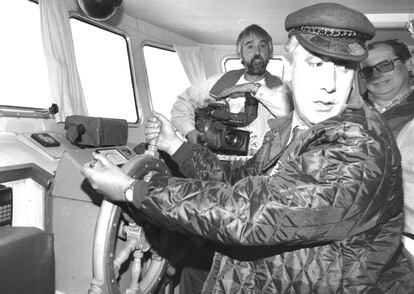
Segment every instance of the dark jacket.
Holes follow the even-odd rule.
[[[410,121],[414,118],[414,91],[412,91],[408,97],[404,101],[387,110],[383,114],[384,118],[386,119],[395,137],[396,137],[404,126]]]
[[[414,268],[401,242],[403,223],[403,199],[401,181],[400,155],[392,134],[377,111],[367,107],[358,109],[347,108],[341,115],[317,124],[287,146],[286,141],[289,134],[290,119],[281,119],[279,127],[270,131],[266,136],[263,146],[254,157],[242,166],[220,162],[211,152],[201,146],[184,143],[173,156],[186,176],[194,179],[154,177],[148,187],[148,193],[141,198],[140,207],[153,223],[187,234],[203,236],[219,244],[225,245],[224,254],[216,253],[211,271],[203,289],[204,293],[414,293]],[[277,163],[277,172],[272,177],[268,175]]]
[[[382,114],[387,121],[395,137],[397,137],[402,128],[410,121],[414,118],[414,91],[412,91],[409,96],[398,104],[388,109],[384,112]],[[368,92],[364,99],[368,105],[373,106],[372,102],[367,98]]]

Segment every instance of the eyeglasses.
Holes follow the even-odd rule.
[[[361,69],[360,69],[359,73],[362,79],[370,79],[373,77],[374,73],[374,67],[378,72],[383,73],[389,72],[394,70],[395,66],[394,67],[394,62],[401,58],[394,58],[396,59],[389,60],[385,60],[373,66],[368,66]]]

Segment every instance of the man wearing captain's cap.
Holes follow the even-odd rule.
[[[220,245],[221,251],[216,253],[210,273],[204,285],[202,293],[414,293],[414,276],[413,265],[401,242],[403,226],[403,200],[399,152],[392,134],[376,110],[363,107],[352,94],[352,85],[357,64],[367,56],[365,41],[373,37],[375,33],[374,27],[362,13],[338,4],[324,3],[307,7],[288,15],[285,22],[290,37],[287,47],[289,58],[287,82],[293,94],[295,109],[291,116],[280,120],[275,128],[267,134],[263,146],[254,157],[242,166],[228,166],[203,147],[183,142],[176,136],[170,123],[162,116],[156,113],[148,121],[146,132],[147,141],[158,136],[158,148],[169,153],[189,179],[154,177],[149,183],[129,178],[99,154],[95,158],[102,162],[102,168],[92,169],[86,164],[82,171],[94,187],[104,192],[110,201],[124,201],[124,190],[128,187],[134,189],[133,204],[154,223],[186,234],[201,236]],[[114,190],[114,180],[119,188]]]

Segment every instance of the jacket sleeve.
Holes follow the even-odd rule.
[[[244,177],[257,174],[260,165],[257,159],[260,153],[244,164],[242,161],[235,161],[231,162],[227,161],[220,161],[214,153],[205,147],[197,144],[183,143],[179,149],[173,154],[172,158],[178,165],[182,173],[186,178],[204,180],[226,182],[232,184]]]
[[[244,177],[234,183],[211,180],[168,178],[156,178],[151,184],[146,195],[142,199],[142,209],[152,222],[184,233],[197,235],[229,245],[306,245],[341,240],[350,236],[371,228],[381,221],[381,213],[384,209],[387,180],[392,178],[395,172],[390,163],[394,151],[388,146],[391,139],[383,138],[374,132],[365,132],[360,125],[345,124],[337,128],[314,130],[308,139],[293,143],[288,147],[278,162],[278,171],[272,176],[260,175]],[[221,172],[219,165],[214,165],[196,167],[200,169],[216,169]],[[198,161],[202,166],[209,162]]]
[[[211,77],[205,81],[202,82],[197,85],[192,86],[187,89],[183,93],[178,96],[176,101],[173,105],[171,112],[171,121],[176,129],[184,136],[189,132],[195,129],[195,125],[194,110],[199,107],[205,107],[210,102],[215,100],[209,95],[210,89],[219,78],[222,75],[220,74]]]
[[[401,154],[402,159],[401,162],[403,172],[403,176],[404,198],[404,202],[405,224],[404,231],[409,233],[414,234],[414,152],[413,154],[414,146],[414,119],[407,123],[404,127],[400,132],[397,137],[397,141]]]

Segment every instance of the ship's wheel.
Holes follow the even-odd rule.
[[[156,293],[164,277],[167,266],[167,260],[158,254],[148,240],[145,234],[146,228],[144,218],[139,219],[138,211],[132,211],[125,207],[119,206],[104,200],[101,206],[95,230],[93,254],[93,278],[88,294],[143,294]],[[144,154],[136,156],[122,166],[122,170],[131,177],[148,181],[155,175],[169,175],[169,171],[164,162],[150,155]]]

